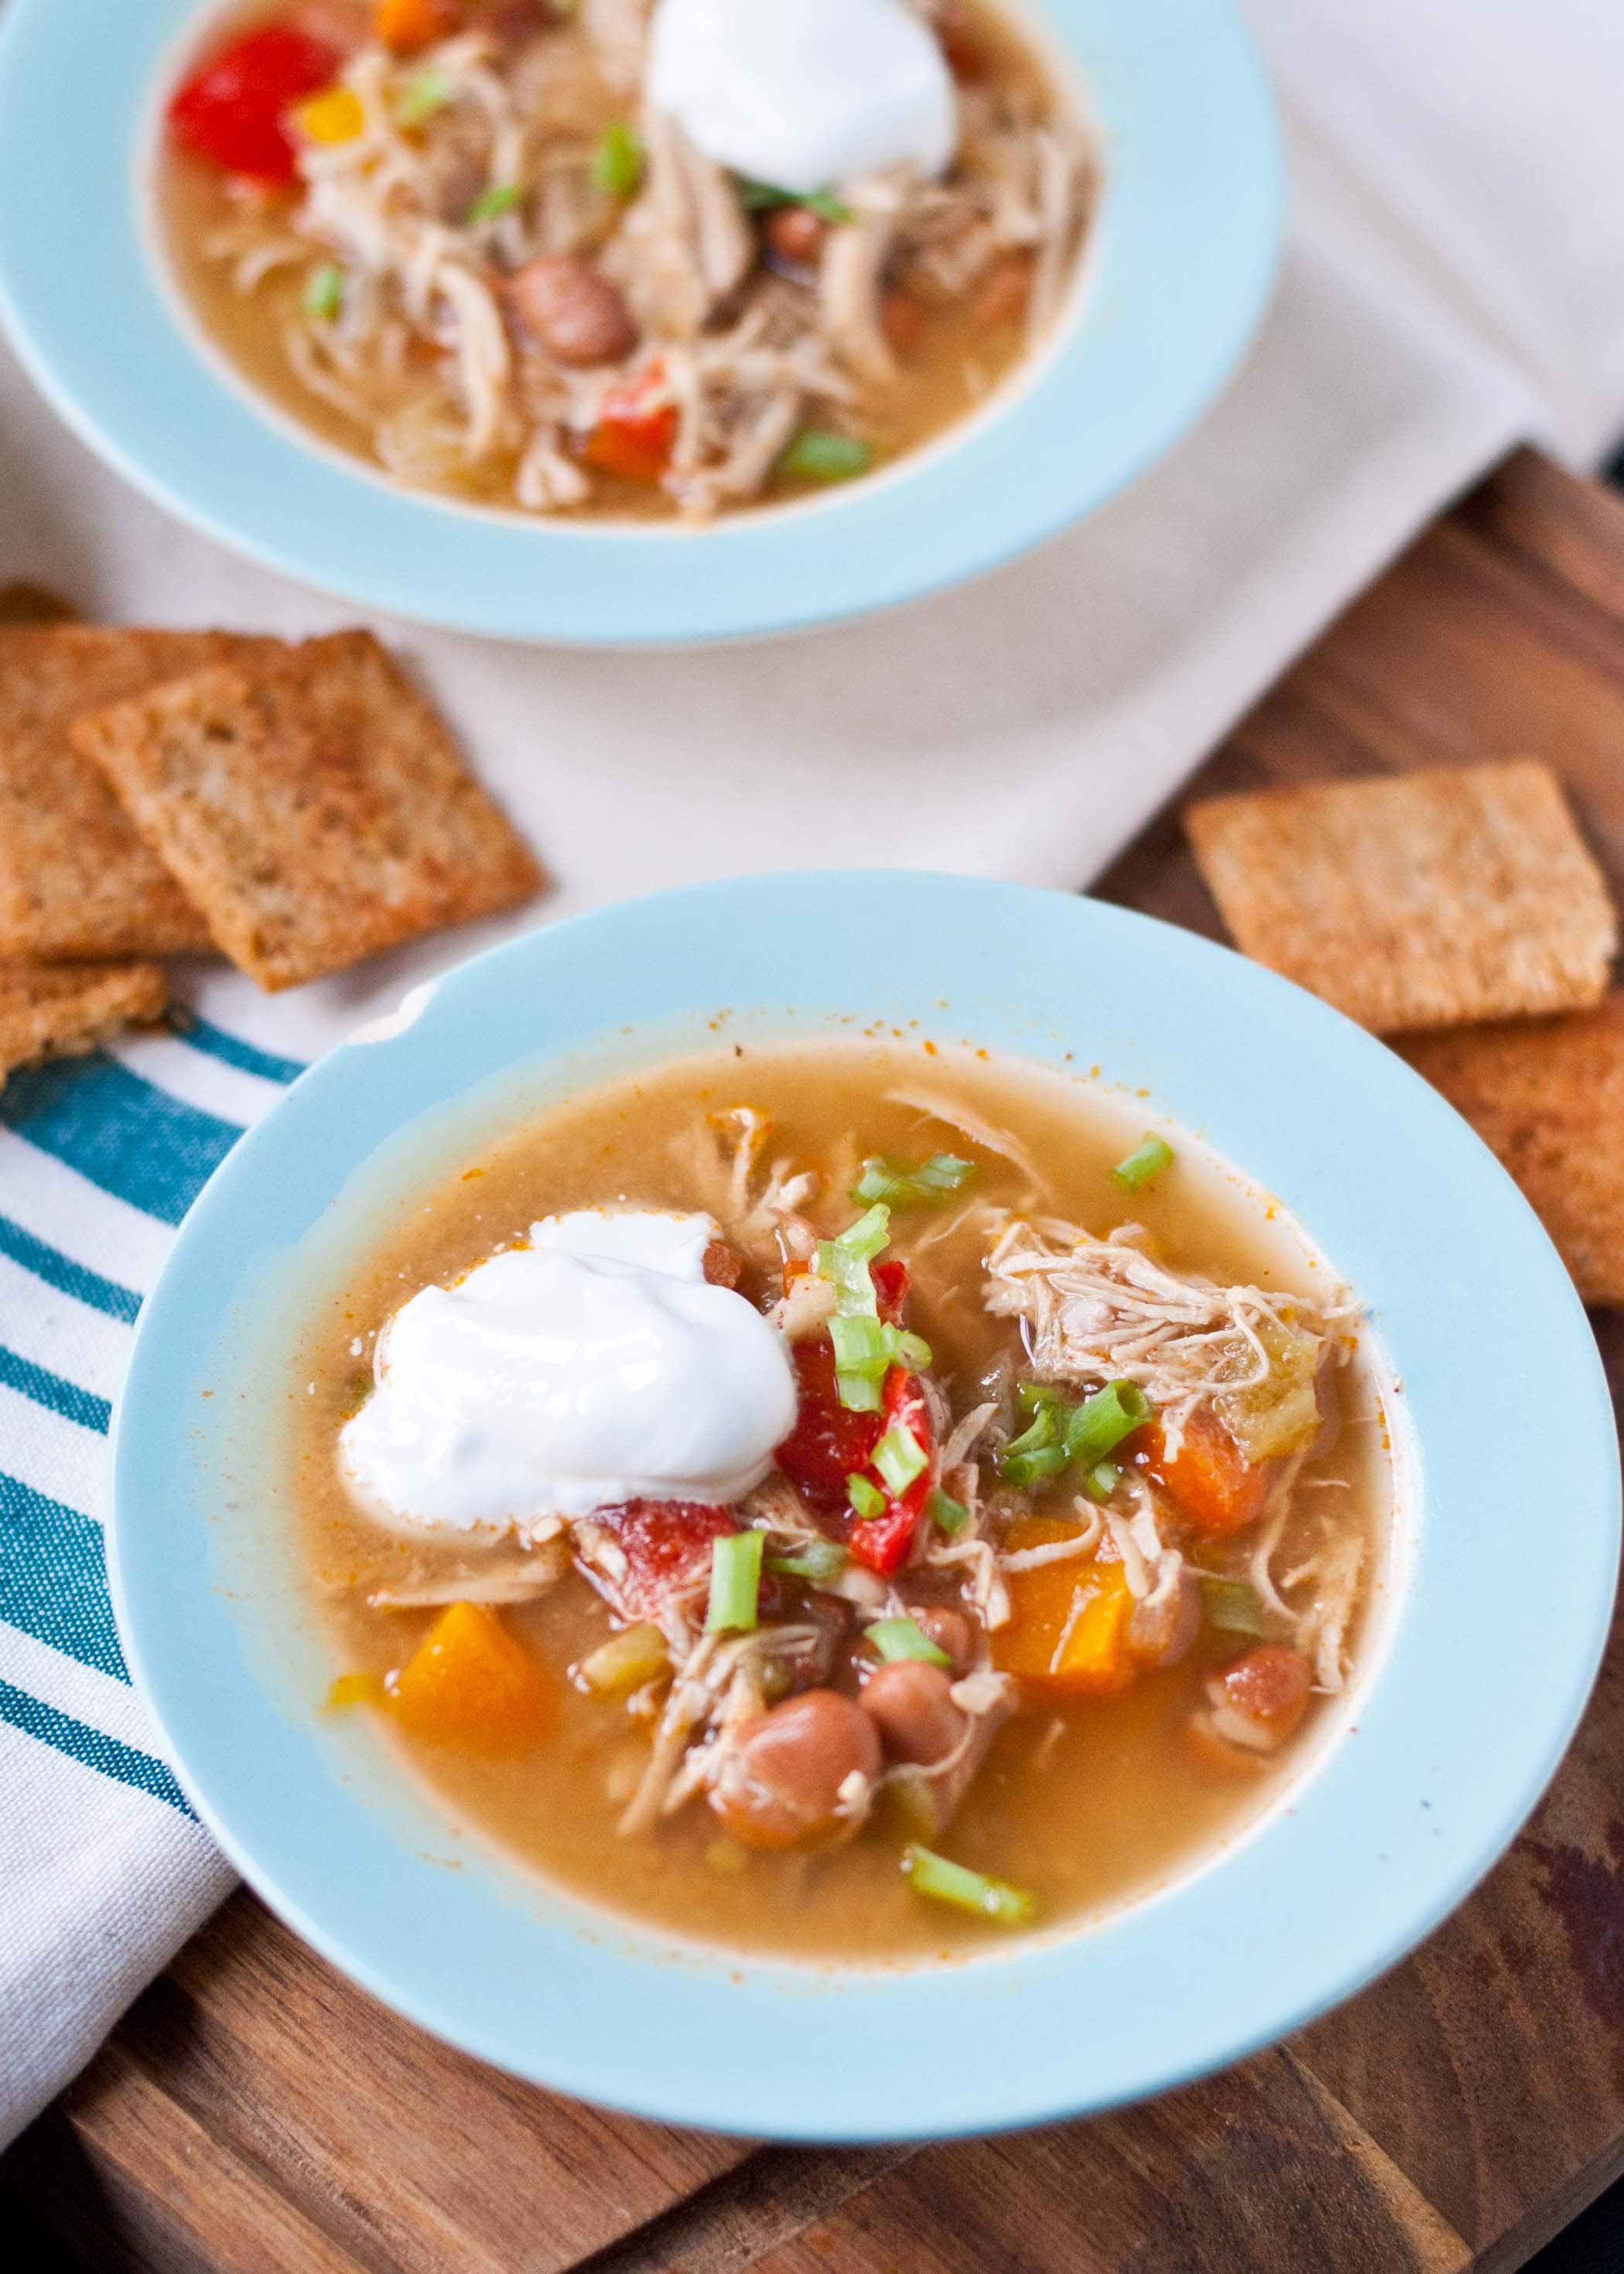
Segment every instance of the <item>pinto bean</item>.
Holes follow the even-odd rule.
[[[743,1725],[709,1793],[709,1803],[729,1834],[747,1847],[782,1849],[830,1840],[861,1818],[867,1796],[855,1795],[849,1782],[855,1775],[870,1787],[880,1771],[881,1750],[874,1722],[854,1701],[827,1689],[806,1691]]]
[[[870,1676],[861,1693],[862,1708],[879,1729],[888,1757],[929,1768],[948,1758],[962,1742],[967,1725],[966,1716],[951,1698],[952,1677],[946,1670],[921,1660],[904,1660],[883,1665]]]
[[[935,27],[951,75],[961,84],[974,84],[988,77],[991,61],[971,9],[959,0],[948,0],[937,12]]]
[[[714,1239],[707,1245],[703,1259],[703,1276],[708,1283],[732,1290],[736,1289],[744,1271],[744,1259],[727,1243]]]
[[[1267,1644],[1257,1645],[1209,1679],[1206,1687],[1214,1710],[1226,1710],[1256,1727],[1266,1744],[1282,1743],[1297,1728],[1307,1708],[1312,1677],[1308,1662],[1301,1654],[1282,1645]]]
[[[1029,256],[1018,253],[1001,261],[991,270],[971,305],[972,320],[981,328],[989,330],[1017,323],[1024,317],[1030,295],[1034,267]]]
[[[974,1622],[964,1611],[950,1605],[910,1606],[908,1615],[952,1662],[951,1672],[954,1679],[967,1672],[975,1662],[977,1630]]]
[[[783,260],[803,266],[816,266],[821,258],[829,226],[820,215],[805,206],[786,205],[775,208],[763,222],[763,232],[769,247]]]
[[[917,352],[923,336],[925,312],[918,299],[906,290],[893,290],[883,294],[880,305],[880,326],[887,343],[895,355],[905,361]]]
[[[560,363],[581,366],[617,361],[630,352],[639,335],[625,299],[616,286],[585,260],[571,255],[549,255],[534,260],[511,277],[506,289],[509,306],[522,326]]]

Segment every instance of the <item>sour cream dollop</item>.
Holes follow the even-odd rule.
[[[673,117],[692,143],[718,163],[745,176],[803,194],[825,190],[911,159],[928,176],[941,173],[953,154],[957,136],[955,91],[941,48],[926,26],[901,0],[658,0],[650,25],[645,91],[651,104]]]
[[[703,1256],[718,1229],[709,1216],[592,1210],[547,1218],[532,1226],[529,1246],[493,1255],[452,1288],[424,1288],[393,1315],[379,1341],[374,1393],[340,1434],[340,1472],[369,1512],[402,1528],[530,1530],[547,1516],[573,1517],[638,1497],[733,1504],[761,1481],[796,1417],[795,1382],[781,1337],[742,1296],[704,1281]]]

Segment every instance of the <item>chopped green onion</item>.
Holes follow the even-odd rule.
[[[865,1629],[865,1636],[884,1662],[916,1660],[950,1669],[953,1660],[912,1618],[903,1616],[882,1620]]]
[[[1025,1488],[1058,1475],[1068,1466],[1068,1457],[1063,1445],[1054,1445],[1016,1454],[1006,1452],[1000,1465],[1001,1473],[1005,1480],[1017,1487]]]
[[[850,1503],[859,1518],[864,1521],[875,1520],[886,1514],[888,1504],[884,1493],[870,1480],[859,1472],[853,1472],[847,1476],[847,1494]]]
[[[1152,1419],[1152,1409],[1142,1390],[1133,1382],[1120,1380],[1110,1383],[1071,1412],[1064,1425],[1064,1442],[1068,1457],[1093,1469],[1128,1435]]]
[[[1109,1500],[1122,1475],[1120,1465],[1105,1459],[1088,1471],[1083,1480],[1083,1490],[1090,1500],[1100,1503]]]
[[[951,1196],[976,1172],[974,1162],[941,1153],[914,1165],[884,1155],[865,1160],[861,1175],[853,1192],[853,1198],[863,1202],[883,1201],[893,1207],[932,1203]]]
[[[1036,1914],[1035,1899],[1028,1893],[950,1861],[917,1842],[909,1842],[904,1852],[903,1870],[916,1892],[922,1896],[965,1909],[1004,1927],[1026,1925]]]
[[[868,1267],[889,1240],[889,1209],[876,1205],[837,1239],[817,1243],[817,1273],[837,1288],[837,1311],[846,1315],[860,1312],[877,1317],[877,1303]]]
[[[771,184],[741,177],[734,184],[740,201],[747,211],[765,211],[786,206],[801,206],[836,224],[850,222],[853,217],[850,208],[826,192],[798,193]]]
[[[1175,1157],[1173,1150],[1162,1137],[1147,1132],[1140,1146],[1109,1171],[1113,1181],[1130,1193],[1137,1193],[1162,1174],[1172,1163]]]
[[[1017,1402],[1023,1412],[1034,1416],[1045,1411],[1059,1413],[1063,1419],[1070,1410],[1070,1404],[1059,1389],[1052,1385],[1023,1380],[1017,1387]]]
[[[628,200],[635,192],[642,178],[644,159],[643,141],[634,128],[625,121],[614,121],[605,129],[596,147],[592,162],[592,177],[597,187],[619,199]]]
[[[838,1577],[848,1561],[846,1550],[832,1540],[808,1539],[791,1554],[764,1556],[765,1568],[775,1573],[800,1578],[820,1587]]]
[[[913,1432],[898,1422],[891,1425],[882,1436],[871,1457],[871,1463],[893,1494],[899,1496],[928,1467],[929,1456]]]
[[[930,1346],[923,1338],[908,1331],[887,1326],[886,1332],[889,1346],[893,1361],[916,1373],[930,1367],[933,1355]]]
[[[889,1331],[879,1320],[877,1300],[869,1266],[889,1239],[889,1209],[876,1205],[835,1239],[817,1243],[817,1274],[835,1288],[836,1304],[830,1331],[836,1339],[837,1390],[841,1407],[853,1412],[877,1412],[882,1404],[881,1383],[891,1360],[891,1344],[884,1339]],[[841,1341],[842,1321],[855,1329]],[[840,1356],[843,1346],[853,1353],[850,1366]]]
[[[333,263],[325,263],[311,270],[305,285],[303,303],[304,314],[312,320],[334,321],[341,312],[346,275],[342,267]]]
[[[454,82],[443,72],[431,66],[417,72],[402,90],[393,109],[396,124],[410,129],[417,126],[455,98],[457,90]]]
[[[843,1374],[857,1374],[873,1380],[882,1380],[891,1362],[891,1344],[885,1325],[875,1315],[861,1312],[845,1314],[838,1314],[829,1321],[829,1329],[835,1353],[837,1370]]]
[[[751,1530],[718,1538],[713,1543],[706,1631],[751,1630],[757,1625],[757,1608],[764,1538],[761,1531]]]
[[[1032,1416],[1027,1428],[1005,1446],[999,1465],[1002,1474],[1011,1483],[1023,1486],[1042,1476],[1056,1474],[1067,1465],[1068,1457],[1061,1439],[1070,1409],[1057,1393],[1043,1389],[1038,1385],[1021,1384],[1019,1400]]]
[[[1261,1603],[1253,1587],[1244,1582],[1202,1577],[1199,1582],[1204,1617],[1208,1624],[1222,1630],[1262,1636],[1267,1630]]]
[[[493,185],[480,196],[468,212],[467,226],[475,227],[507,214],[517,205],[520,196],[518,185],[512,184]]]
[[[969,1520],[970,1512],[967,1507],[938,1487],[933,1489],[926,1502],[926,1513],[930,1522],[946,1536],[951,1537],[959,1532]]]
[[[861,439],[826,429],[807,427],[799,433],[781,455],[778,462],[778,471],[799,478],[831,482],[853,478],[867,471],[874,460],[873,446]]]

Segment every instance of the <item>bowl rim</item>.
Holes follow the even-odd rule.
[[[179,47],[217,11],[191,0],[87,0],[66,12],[49,0],[11,0],[0,22],[0,320],[34,383],[82,440],[139,488],[192,525],[269,568],[402,618],[493,636],[583,645],[665,646],[772,636],[909,602],[996,567],[1090,511],[1158,460],[1227,385],[1261,320],[1277,269],[1282,200],[1278,123],[1256,53],[1228,0],[1169,0],[1150,17],[1116,0],[1014,0],[1087,83],[1107,139],[1107,192],[1079,311],[989,407],[911,458],[844,492],[680,533],[682,575],[670,575],[672,531],[575,526],[472,511],[402,488],[300,431],[198,345],[146,246],[147,195],[129,178]],[[79,81],[90,40],[99,68],[66,117],[54,91]]]
[[[373,1994],[458,2046],[538,2082],[642,2116],[757,2136],[813,2141],[922,2138],[1004,2129],[1117,2105],[1209,2072],[1289,2033],[1395,1964],[1465,1896],[1511,1842],[1554,1772],[1588,1698],[1607,1634],[1619,1552],[1619,1459],[1611,1398],[1590,1326],[1558,1256],[1513,1183],[1464,1123],[1407,1065],[1316,999],[1207,940],[1104,903],[1001,883],[919,872],[827,871],[693,886],[569,918],[468,960],[313,1066],[236,1147],[192,1211],[140,1321],[113,1442],[113,1591],[121,1638],[190,1799],[245,1877],[298,1932]],[[304,1728],[267,1701],[186,1510],[207,1505],[210,1469],[191,1431],[199,1364],[218,1339],[249,1258],[316,1216],[399,1123],[502,1073],[696,1007],[885,1017],[947,999],[959,1032],[1054,1064],[1068,1034],[1087,1052],[1273,1190],[1372,1304],[1379,1342],[1402,1372],[1423,1476],[1406,1586],[1356,1722],[1233,1848],[1102,1923],[936,1966],[832,1969],[689,1946],[592,1914],[523,1874],[521,1901],[494,1864],[453,1874],[402,1852],[399,1826],[367,1811]],[[1526,1520],[1496,1447],[1504,1371],[1536,1363],[1548,1395],[1545,1561],[1522,1581],[1528,1647],[1506,1668],[1492,1565]],[[882,2078],[852,2074],[853,2022],[916,2050]],[[981,2048],[971,2074],[929,2056],[944,2024]],[[863,939],[900,923],[894,967],[876,986]],[[1131,975],[1152,1023],[1140,1031],[1109,1008]],[[799,2057],[791,2074],[770,2050],[792,2001]],[[675,2074],[645,2075],[642,2046],[681,2047]],[[624,2050],[602,2018],[631,2000],[640,2026]],[[746,1003],[735,946],[758,938]],[[1294,1935],[1281,1935],[1280,1902],[1301,1899]],[[1247,1070],[1227,1055],[1229,1032],[1247,1036]],[[1261,1132],[1250,1160],[1222,1133]],[[409,1895],[379,1887],[385,1862]],[[1056,2048],[1056,2016],[1080,2034]]]

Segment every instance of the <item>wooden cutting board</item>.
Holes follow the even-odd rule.
[[[1624,1633],[1617,1630],[1595,1702],[1550,1796],[1507,1861],[1425,1948],[1368,1992],[1280,2048],[1147,2107],[1001,2141],[902,2150],[787,2151],[623,2121],[512,2082],[440,2046],[350,1987],[240,1894],[135,2007],[86,2074],[0,2165],[0,2233],[26,2238],[22,2264],[207,2274],[1508,2274],[1624,2168]],[[1624,502],[1522,453],[1418,542],[1242,723],[1186,793],[1533,753],[1562,772],[1624,904]],[[1099,887],[1106,896],[1215,935],[1219,925],[1170,813],[1156,819]],[[1615,1391],[1624,1395],[1624,1314],[1596,1321]],[[1506,1649],[1515,1649],[1515,1575],[1507,1575]]]

